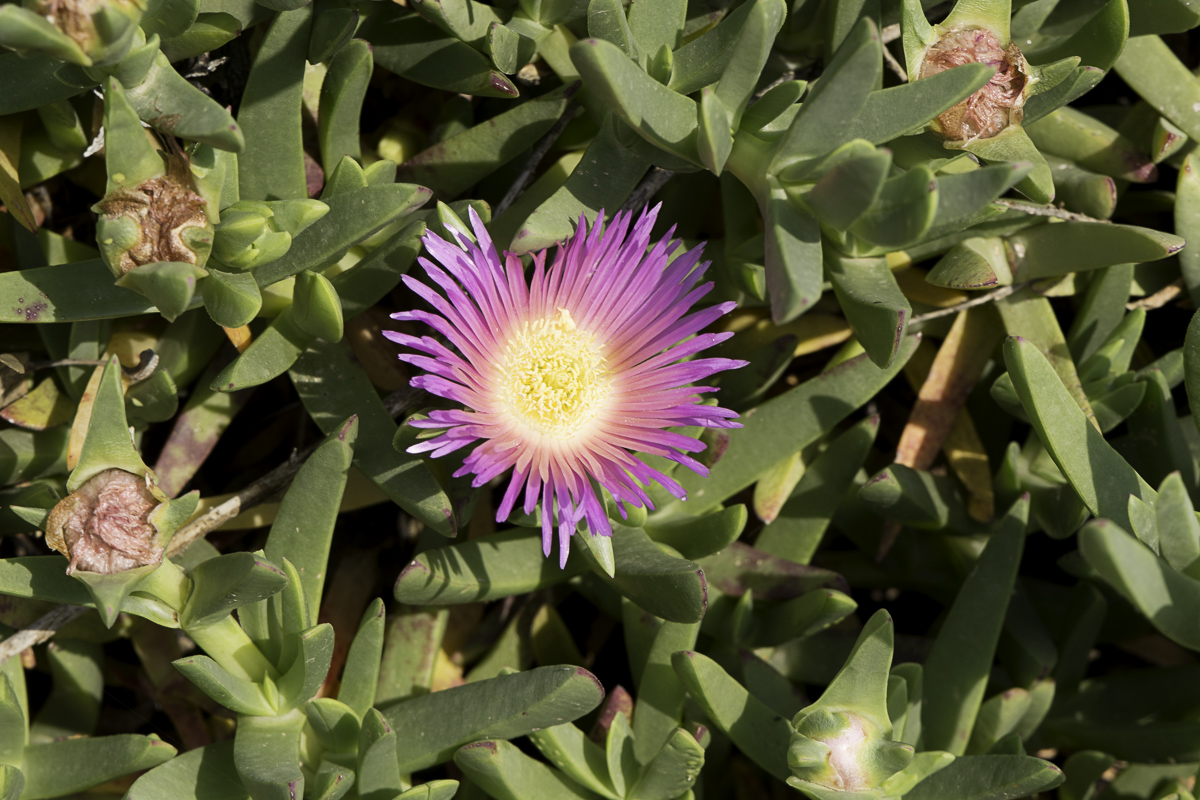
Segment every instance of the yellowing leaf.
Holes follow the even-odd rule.
[[[22,123],[18,117],[9,116],[0,118],[0,199],[17,221],[32,233],[36,233],[38,227],[32,211],[21,189],[18,168],[20,161]]]

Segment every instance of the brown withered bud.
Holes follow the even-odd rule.
[[[108,574],[125,571],[139,566],[161,564],[164,550],[158,542],[158,532],[147,519],[160,502],[149,489],[146,479],[120,469],[108,469],[94,476],[57,504],[51,512],[46,527],[46,543],[69,558],[68,575],[77,568],[89,572]]]
[[[92,19],[94,13],[103,4],[98,0],[35,0],[30,8],[53,24],[82,47],[86,51],[96,35],[95,26]]]
[[[76,43],[94,61],[107,63],[120,58],[128,51],[135,29],[143,15],[146,5],[145,0],[25,0],[25,6],[48,21]]]
[[[167,171],[165,175],[148,180],[131,189],[121,189],[111,192],[93,208],[101,215],[98,228],[103,250],[117,250],[108,254],[116,260],[122,275],[143,264],[168,261],[198,264],[198,249],[206,255],[211,245],[211,225],[205,210],[206,200],[194,190],[193,178],[183,155],[172,154],[167,160]],[[106,239],[116,238],[116,247],[105,248]]]
[[[981,63],[996,67],[997,72],[984,87],[936,118],[933,128],[947,139],[963,142],[993,137],[1011,125],[1020,123],[1023,115],[1024,92],[1028,79],[1025,60],[1019,48],[1011,43],[1005,48],[993,32],[983,28],[959,28],[949,33],[928,49],[920,69],[919,78],[926,78],[952,68],[971,63]]]

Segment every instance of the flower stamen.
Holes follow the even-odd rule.
[[[557,317],[525,322],[521,329],[508,343],[501,369],[500,392],[504,403],[518,419],[539,433],[561,439],[571,438],[587,426],[601,411],[610,389],[609,372],[593,335],[579,329],[568,310],[559,307]]]

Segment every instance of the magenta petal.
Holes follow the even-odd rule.
[[[533,269],[527,272],[513,254],[501,257],[480,217],[471,209],[468,216],[474,239],[453,229],[450,242],[429,232],[423,240],[429,257],[418,260],[428,282],[405,275],[404,284],[434,310],[413,309],[393,314],[393,319],[427,325],[435,336],[384,331],[385,336],[405,350],[399,358],[422,371],[410,383],[459,406],[432,410],[412,426],[441,433],[410,446],[409,451],[439,457],[472,445],[455,474],[481,487],[512,471],[497,508],[497,522],[503,522],[519,505],[527,515],[541,505],[543,549],[547,558],[557,539],[560,565],[565,565],[575,528],[582,519],[591,535],[611,535],[612,527],[597,487],[611,494],[624,518],[627,506],[653,507],[644,487],[656,482],[677,498],[687,499],[680,483],[634,456],[638,452],[665,457],[703,475],[707,468],[689,454],[705,449],[700,441],[675,431],[683,426],[738,427],[735,412],[700,402],[714,388],[699,384],[716,373],[745,366],[745,361],[695,357],[733,334],[702,332],[734,307],[733,302],[695,308],[713,287],[701,282],[709,262],[700,262],[703,244],[668,260],[680,248],[672,227],[663,239],[650,243],[660,205],[637,214],[619,212],[606,224],[603,210],[590,226],[582,215],[574,235],[558,246],[548,267],[547,251],[532,254]],[[568,430],[546,421],[546,411],[514,411],[514,395],[504,385],[513,338],[532,324],[558,319],[565,311],[585,339],[568,347],[596,347],[602,371],[608,392],[586,425]],[[539,408],[570,408],[570,399]],[[542,424],[519,414],[541,414]],[[538,433],[539,423],[555,433]]]

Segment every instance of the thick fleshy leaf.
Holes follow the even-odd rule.
[[[281,591],[288,582],[279,567],[251,553],[240,552],[227,554],[201,563],[191,571],[194,587],[179,615],[181,623],[185,628],[212,623],[227,615],[234,609],[260,601]]]
[[[104,688],[104,654],[100,644],[79,639],[59,638],[46,651],[46,658],[53,681],[49,694],[30,725],[29,738],[31,742],[44,742],[72,736],[85,736],[94,734],[101,708]],[[19,707],[15,702],[11,705],[6,703],[4,725],[13,726],[6,735],[20,737],[25,727]],[[0,762],[9,761],[8,757],[0,757]],[[16,719],[8,716],[14,710]]]
[[[962,149],[989,163],[1021,163],[1033,166],[1030,172],[1015,187],[1035,203],[1049,203],[1054,197],[1054,188],[1051,172],[1041,152],[1021,126],[1012,125],[997,135],[986,139],[978,139],[962,144]]]
[[[222,12],[209,12],[198,14],[193,24],[184,32],[161,43],[161,49],[169,62],[178,62],[217,49],[237,37],[242,29],[242,22],[234,15]]]
[[[891,365],[902,345],[907,321],[911,313],[911,306],[897,284],[894,276],[885,259],[842,259],[831,255],[826,260],[826,267],[838,301],[857,339],[875,364],[885,369]]]
[[[868,211],[859,218],[850,230],[855,235],[873,244],[890,248],[899,248],[916,242],[931,228],[938,208],[938,184],[931,170],[923,166],[919,166],[889,180],[884,184],[876,201]]]
[[[659,524],[647,524],[644,528],[647,535],[655,542],[669,546],[680,553],[684,558],[699,559],[722,550],[736,540],[745,528],[748,515],[744,505],[735,505],[701,516],[669,521]]]
[[[647,763],[640,776],[627,795],[632,800],[671,800],[685,794],[695,785],[704,764],[704,749],[692,735],[681,729],[677,729],[652,760]]]
[[[361,718],[374,703],[379,678],[386,620],[384,613],[385,608],[382,599],[376,598],[365,611],[347,655],[337,699],[350,708]]]
[[[763,218],[766,280],[767,292],[770,299],[773,320],[779,325],[790,321],[809,310],[820,298],[822,290],[822,249],[819,225],[816,218],[793,204],[784,185],[776,178],[768,177],[766,195],[760,198],[760,208]]]
[[[689,692],[712,722],[729,736],[746,757],[780,780],[786,779],[790,774],[786,758],[788,741],[793,732],[791,724],[751,695],[710,658],[692,651],[674,653],[671,660],[676,673]]]
[[[256,800],[289,800],[303,796],[305,778],[300,768],[301,731],[306,720],[302,711],[294,710],[285,715],[273,717],[243,716],[239,718],[234,740],[234,761],[239,778],[249,794]]]
[[[71,738],[51,743],[31,745],[25,749],[21,771],[25,779],[25,787],[20,797],[31,800],[40,800],[80,792],[117,778],[157,766],[171,759],[176,753],[175,748],[157,738],[127,734],[92,738]]]
[[[0,114],[7,116],[23,111],[33,110],[45,104],[69,98],[84,90],[80,87],[71,86],[57,79],[53,73],[63,64],[59,59],[49,56],[26,57],[14,52],[0,53],[0,73],[7,76],[3,100],[0,104]]]
[[[1152,181],[1157,173],[1153,163],[1131,142],[1114,129],[1088,115],[1070,108],[1063,108],[1027,127],[1027,133],[1041,151],[1070,161],[1090,171],[1140,183]]]
[[[701,163],[712,172],[720,176],[733,145],[733,140],[730,125],[729,110],[725,107],[718,94],[708,86],[702,91],[699,109],[699,121],[697,149]]]
[[[426,186],[442,198],[451,199],[527,150],[531,143],[547,132],[562,115],[577,87],[572,85],[559,88],[521,104],[457,135],[443,140],[406,160],[398,169],[398,180]],[[357,116],[354,122],[357,137]]]
[[[143,79],[135,85],[125,84],[128,99],[141,118],[163,133],[192,141],[201,142],[226,151],[240,152],[246,147],[246,139],[240,127],[227,110],[190,83],[173,68],[163,53],[153,50],[152,55],[153,60]]]
[[[236,777],[236,770],[233,760],[233,740],[226,740],[189,751],[154,768],[137,779],[126,795],[129,800],[159,800],[166,797],[188,797],[190,793],[198,800],[248,800],[249,796]]]
[[[100,259],[0,273],[0,322],[30,323],[35,322],[65,322],[115,318],[152,312],[156,309],[148,299],[115,284],[109,269]]]
[[[1109,219],[1114,213],[1118,198],[1118,186],[1116,179],[1084,170],[1068,162],[1053,156],[1047,156],[1047,162],[1050,166],[1054,176],[1057,200],[1068,209],[1096,219]]]
[[[786,3],[781,0],[757,0],[751,4],[750,11],[734,45],[729,62],[722,71],[713,91],[715,96],[729,112],[730,127],[738,128],[745,109],[759,84],[763,69],[771,53],[773,43],[783,23],[787,10]]]
[[[1068,334],[1068,343],[1073,357],[1080,365],[1097,352],[1125,317],[1125,305],[1128,299],[1134,271],[1133,264],[1121,264],[1106,268],[1100,273],[1093,276],[1080,308]]]
[[[353,40],[340,49],[329,62],[328,71],[322,84],[319,102],[318,131],[322,166],[327,174],[331,174],[343,157],[360,158],[359,123],[362,107],[373,65],[370,46],[362,40]],[[331,9],[318,14],[314,19],[314,40],[326,16],[344,9]]]
[[[587,568],[578,555],[569,559],[566,567],[561,569],[549,559],[542,557],[541,533],[526,528],[499,532],[488,537],[424,551],[402,571],[395,586],[396,599],[411,605],[450,604],[491,600],[532,591],[564,581]]]
[[[330,211],[295,237],[287,253],[280,258],[254,270],[253,274],[260,287],[264,287],[305,270],[319,272],[338,262],[350,248],[395,222],[427,201],[431,193],[423,187],[407,184],[386,183],[373,185],[324,198]]]
[[[112,153],[106,151],[105,166],[108,177],[106,192],[122,187],[132,189],[153,178],[161,177],[165,172],[163,160],[143,132],[140,119],[128,100],[124,89],[118,81],[110,77],[105,83],[104,125],[106,133],[106,143],[111,143]]]
[[[1177,571],[1167,562],[1116,524],[1107,520],[1097,520],[1088,524],[1080,534],[1080,550],[1087,562],[1103,576],[1106,581],[1148,618],[1157,629],[1169,638],[1190,649],[1200,649],[1200,627],[1196,623],[1196,609],[1200,607],[1200,582]]]
[[[724,443],[722,456],[710,469],[709,478],[683,474],[680,479],[690,498],[688,509],[691,513],[712,508],[733,494],[750,485],[769,467],[801,448],[815,441],[886,385],[913,353],[919,338],[906,337],[896,358],[888,369],[882,371],[864,355],[851,359],[760,405],[755,414],[742,420],[744,427],[721,433],[718,440]]]
[[[297,360],[314,339],[311,334],[301,329],[295,322],[293,307],[289,306],[265,329],[261,332],[241,354],[215,377],[210,386],[211,390],[231,393],[263,384],[286,372]]]
[[[960,495],[955,481],[948,476],[934,474],[926,470],[917,470],[900,463],[895,463],[882,470],[863,485],[858,494],[859,499],[865,507],[885,518],[897,521],[913,527],[940,530],[970,531],[979,527],[968,515],[966,505]]]
[[[610,800],[619,800],[619,796],[614,791],[608,776],[608,767],[605,751],[596,743],[591,740],[575,725],[568,723],[532,732],[529,737],[547,759],[575,784]],[[456,761],[461,757],[456,754]]]
[[[343,333],[343,320],[341,306],[336,290],[328,278],[319,273],[306,270],[297,274],[293,292],[293,303],[291,307],[292,319],[299,329],[310,336],[334,343],[341,341]]]
[[[78,461],[67,483],[67,490],[73,492],[91,478],[108,469],[117,468],[143,477],[148,471],[130,436],[121,386],[120,364],[115,355],[108,359],[96,390],[95,397],[87,422],[87,431]]]
[[[673,91],[654,80],[632,61],[617,45],[602,39],[584,39],[571,47],[571,58],[591,91],[595,93],[604,106],[652,144],[695,163],[700,163],[697,147],[697,107],[695,101]]]
[[[273,716],[277,711],[264,695],[260,686],[245,679],[230,674],[208,656],[191,656],[174,662],[175,667],[197,687],[217,703],[239,714],[246,714],[258,716]]]
[[[988,64],[966,64],[919,80],[871,93],[860,115],[855,119],[851,137],[869,140],[874,144],[881,144],[918,129],[945,111],[968,97],[988,82],[995,70]]]
[[[1025,290],[995,304],[1009,334],[1023,337],[1034,344],[1049,361],[1071,397],[1090,419],[1093,415],[1087,396],[1082,387],[1079,375],[1054,311],[1048,299],[1031,290]]]
[[[210,266],[207,277],[199,283],[200,294],[203,300],[205,308],[212,320],[222,327],[236,328],[246,325],[256,317],[261,309],[263,301],[259,287],[252,274],[244,272],[227,272]]]
[[[134,291],[145,296],[168,321],[172,321],[192,307],[197,281],[208,273],[194,264],[182,262],[157,262],[139,266],[126,273],[117,281],[117,285]]]
[[[1118,0],[1108,0],[1100,9],[1093,6],[1076,8],[1075,18],[1064,24],[1052,24],[1030,31],[1024,26],[1013,32],[1014,39],[1028,42],[1023,49],[1027,58],[1040,64],[1074,56],[1084,65],[1106,70],[1110,69],[1121,53],[1130,31],[1130,17],[1133,9]],[[1030,24],[1036,23],[1036,14],[1028,14]],[[1014,23],[1020,25],[1020,21],[1015,18]]]
[[[835,438],[814,462],[807,465],[805,473],[774,521],[764,527],[754,545],[758,550],[802,564],[808,564],[827,528],[838,505],[847,492],[869,453],[879,427],[878,415],[866,418]]]
[[[961,755],[966,751],[983,697],[1022,553],[1029,510],[1029,498],[1021,498],[998,523],[974,570],[963,584],[925,664],[924,679],[927,686],[939,688],[925,693],[922,714],[922,726],[927,747]]]
[[[1200,234],[1200,156],[1189,154],[1184,160],[1179,171],[1174,209],[1175,231],[1186,239],[1196,241]],[[1194,299],[1200,297],[1200,248],[1185,249],[1179,253],[1179,261],[1182,275],[1190,296]]]
[[[882,189],[891,166],[891,158],[886,151],[872,151],[868,154],[841,162],[823,176],[808,193],[802,195],[802,201],[823,222],[840,231],[846,231],[875,203]],[[835,157],[843,150],[862,142],[852,141],[831,156]]]
[[[640,529],[615,525],[612,537],[615,560],[615,577],[611,577],[596,563],[585,555],[585,560],[602,579],[623,595],[647,611],[665,620],[682,623],[696,623],[703,617],[707,602],[707,587],[703,572],[695,562],[669,555],[657,545]]]
[[[394,501],[412,515],[443,535],[452,535],[457,526],[451,502],[426,463],[419,456],[398,451],[391,445],[397,428],[369,379],[356,362],[346,344],[336,345],[318,341],[296,362],[290,374],[302,402],[319,428],[328,435],[352,414],[359,416],[359,436],[355,454],[355,465]]]
[[[906,800],[944,800],[950,796],[958,800],[1012,800],[1050,789],[1062,783],[1064,776],[1060,769],[1049,762],[1034,757],[1019,755],[977,755],[957,758],[950,764],[924,780],[905,795]]]
[[[1094,515],[1114,520],[1119,526],[1132,528],[1127,511],[1127,500],[1132,495],[1152,505],[1157,494],[1105,440],[1074,403],[1044,356],[1028,341],[1013,337],[1004,346],[1005,359],[1015,387],[1036,431],[1055,462]]]
[[[786,134],[778,141],[769,171],[778,174],[790,167],[830,152],[856,136],[857,118],[866,106],[869,95],[878,83],[882,68],[881,46],[877,29],[869,18],[864,18],[856,25],[824,72],[822,78],[809,93]]]
[[[515,252],[521,254],[546,248],[566,239],[573,233],[581,215],[593,222],[601,208],[610,213],[620,207],[650,166],[650,162],[622,143],[617,126],[624,127],[613,115],[607,115],[604,123],[565,182],[524,221],[508,247]],[[504,242],[498,242],[499,249],[504,249]]]
[[[377,8],[361,28],[359,33],[373,45],[373,55],[377,65],[414,82],[448,91],[488,97],[513,98],[518,97],[518,91],[509,79],[493,68],[489,60],[478,51],[454,37],[443,33],[435,26],[418,15],[400,7],[382,8]]]
[[[1197,482],[1196,469],[1180,420],[1177,415],[1171,389],[1161,371],[1151,369],[1142,379],[1147,388],[1139,408],[1128,418],[1129,434],[1133,445],[1126,454],[1131,464],[1145,480],[1153,485],[1162,483],[1171,472],[1182,473],[1182,482],[1188,487],[1195,487]]]
[[[325,679],[330,667],[334,648],[334,629],[329,623],[323,623],[301,633],[298,638],[298,651],[294,662],[289,670],[280,678],[278,686],[281,695],[292,707],[299,707],[312,698]]]
[[[516,738],[537,729],[572,721],[598,706],[604,693],[597,679],[584,669],[568,666],[549,666],[456,687],[386,706],[381,710],[388,723],[397,734],[396,753],[402,772],[416,771],[448,760],[460,746],[474,741]],[[434,728],[425,724],[429,718],[442,721]]]
[[[959,289],[977,289],[1011,285],[1013,278],[1004,241],[997,237],[972,237],[953,246],[930,271],[926,277],[928,282],[937,286]]]
[[[1115,70],[1137,93],[1173,123],[1193,138],[1200,138],[1200,122],[1194,109],[1195,104],[1200,101],[1200,85],[1188,69],[1157,35],[1139,36],[1127,40],[1125,47],[1115,65]]]
[[[1017,727],[1030,708],[1032,700],[1030,692],[1018,687],[994,695],[981,705],[972,730],[968,751],[973,754],[985,753],[1002,738],[1015,731]]]
[[[544,764],[524,754],[514,745],[502,740],[485,740],[466,745],[454,754],[454,762],[471,781],[497,800],[524,800],[528,798],[577,798],[581,800],[592,800],[595,795]]]
[[[674,53],[674,64],[669,87],[680,94],[687,95],[719,81],[726,70],[737,49],[743,30],[748,26],[751,15],[762,14],[765,9],[758,8],[774,1],[772,0],[757,0],[740,5],[724,17],[713,27],[685,44]]]
[[[979,214],[988,210],[992,202],[1000,195],[1026,178],[1034,168],[1032,164],[1018,162],[1009,164],[993,164],[977,169],[963,172],[938,175],[937,207],[931,229],[931,235],[958,229],[971,223]]]

